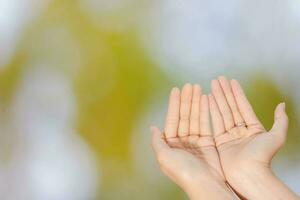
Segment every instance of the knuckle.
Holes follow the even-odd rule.
[[[187,136],[189,134],[188,130],[180,130],[178,133],[179,136],[184,137],[182,136]]]

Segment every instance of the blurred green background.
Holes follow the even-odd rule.
[[[80,200],[97,199],[109,200],[120,199],[186,199],[185,195],[172,183],[159,172],[150,148],[149,125],[154,124],[163,125],[168,93],[172,86],[181,86],[185,82],[201,83],[209,93],[209,81],[221,74],[241,81],[259,117],[268,129],[272,125],[274,108],[280,102],[286,102],[291,124],[287,144],[275,160],[274,168],[278,175],[291,187],[300,194],[299,120],[300,94],[299,83],[300,61],[299,57],[300,49],[295,43],[300,40],[298,26],[300,19],[294,7],[300,8],[296,1],[290,1],[274,4],[270,1],[259,1],[262,5],[261,9],[256,9],[255,1],[181,1],[118,0],[108,1],[85,0],[75,1],[63,0],[33,1],[4,0],[0,5],[0,62],[0,105],[1,111],[0,122],[1,128],[0,147],[0,199],[76,199]]]

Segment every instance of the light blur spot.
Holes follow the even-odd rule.
[[[84,4],[89,10],[90,11],[94,13],[92,14],[99,13],[96,15],[103,15],[108,13],[112,13],[117,11],[123,8],[131,0],[112,0],[108,1],[104,0],[81,0],[83,6]]]
[[[1,0],[0,3],[0,63],[0,69],[4,67],[9,61],[16,49],[18,43],[24,32],[24,30],[29,23],[30,22],[37,17],[50,0]]]
[[[300,22],[300,1],[294,0],[288,0],[289,4],[289,6],[291,13],[292,17],[294,17],[298,22],[299,24]]]
[[[64,23],[51,23],[46,26],[40,27],[39,31],[35,31],[24,43],[28,57],[28,65],[44,65],[53,66],[59,69],[69,72],[69,74],[76,74],[80,65],[82,64],[82,58],[81,51],[78,40],[76,39],[74,35],[66,25],[68,25]]]
[[[41,199],[58,200],[72,199],[79,200],[93,199],[96,195],[99,181],[95,159],[93,154],[83,140],[75,133],[74,129],[76,113],[76,102],[68,80],[58,71],[45,67],[34,67],[26,70],[23,78],[15,96],[12,106],[12,114],[11,119],[15,132],[21,141],[20,145],[15,145],[15,154],[11,168],[9,180],[12,184],[8,191],[6,199],[20,199],[37,200]]]
[[[140,1],[130,0],[109,0],[111,1],[103,0],[80,0],[81,7],[84,12],[91,20],[93,22],[106,30],[115,31],[119,32],[124,31],[131,27],[132,27],[133,14],[136,10],[129,12],[133,7],[134,3],[138,3]]]
[[[145,179],[153,183],[158,184],[165,184],[166,179],[160,171],[154,155],[154,153],[151,147],[151,139],[150,126],[155,125],[160,126],[161,130],[163,130],[163,124],[166,105],[163,106],[161,101],[152,102],[151,106],[149,106],[148,111],[141,119],[142,120],[137,121],[137,125],[132,135],[131,146],[131,151],[134,159],[134,163],[136,168],[136,172]]]
[[[298,44],[300,40],[300,27],[290,20],[290,10],[289,3],[285,1],[275,1],[268,0],[260,1],[256,0],[252,1],[242,1],[232,0],[224,2],[216,1],[193,0],[189,1],[177,0],[168,0],[161,2],[155,2],[149,13],[147,25],[142,26],[144,36],[143,40],[153,57],[167,72],[189,80],[196,80],[200,78],[210,77],[225,71],[238,71],[243,72],[256,70],[262,68],[271,68],[276,66],[293,67],[298,66],[300,62],[299,56],[300,48]]]

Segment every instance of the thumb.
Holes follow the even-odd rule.
[[[288,117],[285,111],[285,103],[281,103],[276,107],[274,115],[275,120],[273,126],[271,130],[271,132],[277,135],[276,137],[280,138],[284,140],[286,136],[288,128]]]
[[[162,133],[161,132],[157,127],[151,126],[151,129],[150,127],[152,134],[152,146],[154,150],[156,153],[160,152],[160,151],[165,149],[169,149],[169,147],[165,141],[162,137]]]

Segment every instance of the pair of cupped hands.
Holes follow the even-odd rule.
[[[216,80],[211,81],[211,90],[212,94],[206,95],[202,93],[200,85],[185,84],[182,90],[174,87],[170,94],[169,103],[165,126],[163,134],[157,127],[151,127],[152,137],[152,145],[161,170],[167,176],[186,192],[191,200],[208,200],[212,199],[221,200],[232,199],[269,200],[292,200],[300,198],[275,176],[271,169],[271,161],[273,157],[285,142],[288,126],[288,118],[285,111],[285,103],[280,103],[275,110],[274,124],[270,131],[267,131],[258,119],[239,83],[235,80],[227,80],[223,75]]]

